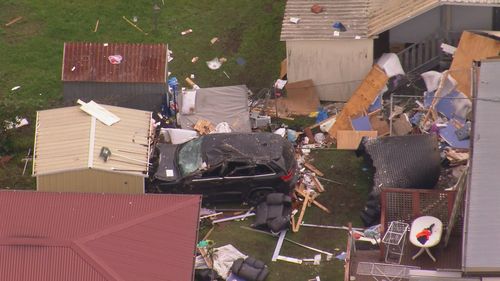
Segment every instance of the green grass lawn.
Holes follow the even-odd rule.
[[[24,164],[20,160],[33,144],[33,135],[36,110],[60,106],[62,97],[61,70],[63,43],[69,41],[149,43],[166,43],[173,52],[174,60],[168,64],[169,71],[186,87],[185,78],[195,73],[195,82],[202,87],[245,84],[254,91],[270,86],[279,74],[279,64],[285,56],[284,43],[279,41],[279,36],[285,1],[267,0],[250,1],[244,0],[156,0],[159,7],[157,31],[153,32],[153,0],[119,1],[104,0],[100,1],[18,0],[1,0],[0,5],[0,122],[19,116],[27,117],[31,123],[29,127],[16,131],[0,132],[0,156],[9,154],[16,156],[3,170],[0,166],[0,187],[23,188],[33,188],[36,182],[29,176],[19,178]],[[228,59],[219,70],[209,70],[205,62],[215,57],[224,57]],[[137,17],[137,23],[148,35],[143,34],[123,20],[122,16],[129,18]],[[8,27],[3,25],[18,16],[23,16],[22,20]],[[181,31],[192,28],[192,33],[182,36]],[[220,40],[211,46],[210,39],[217,36]],[[236,64],[238,58],[244,59],[245,65]],[[93,32],[98,18],[100,23],[97,32]],[[197,63],[190,62],[193,57],[200,57]],[[18,91],[10,91],[14,86],[22,86]]]
[[[313,151],[314,165],[324,173],[326,178],[342,182],[342,185],[323,182],[326,191],[316,199],[331,210],[331,215],[314,206],[309,207],[305,213],[304,222],[313,224],[334,225],[345,225],[349,222],[358,227],[362,226],[359,216],[359,211],[363,208],[371,181],[370,173],[362,170],[364,165],[361,158],[356,158],[352,151],[327,150]],[[216,247],[231,244],[245,254],[263,260],[270,268],[270,274],[267,280],[271,281],[290,280],[307,280],[319,275],[322,280],[343,280],[344,268],[344,262],[336,259],[326,262],[324,254],[321,265],[304,264],[300,265],[289,263],[282,261],[272,262],[271,258],[276,245],[277,239],[267,235],[243,229],[239,226],[249,226],[253,218],[249,218],[241,222],[227,222],[216,226],[209,238],[215,241]],[[288,232],[286,237],[293,240],[322,250],[339,254],[346,250],[347,236],[346,231],[314,228],[308,227],[301,227],[297,233]],[[295,245],[285,241],[281,250],[281,255],[299,258],[313,258],[316,252]],[[208,227],[201,230],[200,237],[204,237]]]

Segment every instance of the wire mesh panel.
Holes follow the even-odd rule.
[[[385,209],[385,222],[398,221],[411,222],[412,214],[413,199],[411,193],[391,192],[383,192],[382,194],[386,199],[385,201],[386,205],[381,207]]]
[[[404,251],[404,247],[406,240],[406,236],[409,226],[407,223],[400,222],[396,221],[392,221],[389,226],[383,237],[382,241],[386,246],[386,251],[385,262],[389,263],[393,263],[400,264]]]

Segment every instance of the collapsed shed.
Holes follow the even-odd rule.
[[[104,105],[103,107],[120,118],[119,122],[108,126],[83,111],[77,106],[38,111],[37,116],[34,147],[33,174],[37,179],[37,191],[67,192],[144,193],[144,179],[147,175],[148,171],[151,112]],[[106,161],[100,156],[103,147],[109,148],[111,154]]]
[[[62,76],[64,101],[68,104],[74,104],[76,100],[81,99],[86,101],[93,100],[100,103],[152,111],[161,107],[162,97],[167,91],[167,46],[163,44],[138,44],[70,42],[64,44],[64,50],[62,66]]]

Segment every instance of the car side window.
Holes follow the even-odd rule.
[[[275,172],[269,167],[269,166],[262,164],[257,164],[255,167],[255,175],[260,175],[271,174]]]
[[[220,177],[221,175],[222,165],[219,165],[219,166],[207,170],[202,172],[202,178],[207,178]]]
[[[249,176],[254,175],[254,168],[253,166],[249,166],[248,163],[242,162],[229,162],[227,165],[227,171],[226,175],[229,177],[245,176]]]

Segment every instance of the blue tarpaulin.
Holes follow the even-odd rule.
[[[370,121],[368,116],[361,116],[363,117],[356,118],[351,120],[352,125],[355,131],[371,131],[372,129]]]
[[[470,143],[469,139],[461,140],[459,140],[457,134],[454,132],[458,129],[451,123],[453,122],[449,122],[446,127],[442,128],[439,129],[439,133],[442,138],[452,147],[454,148],[469,149],[470,145]]]

